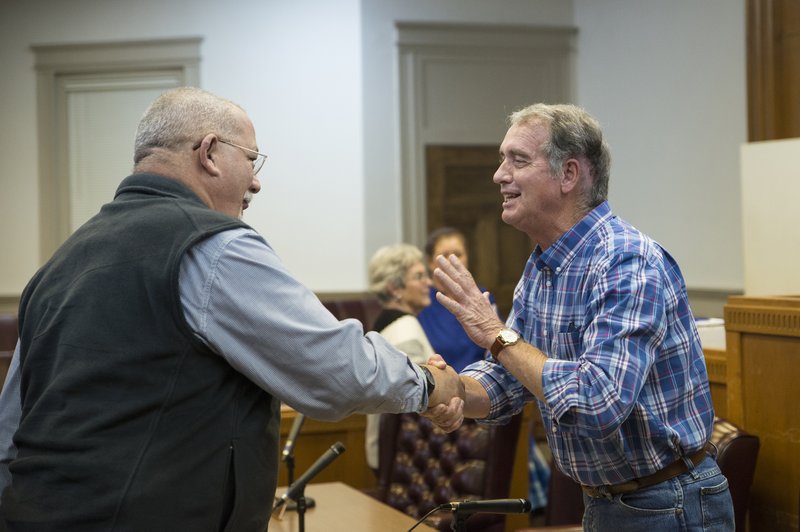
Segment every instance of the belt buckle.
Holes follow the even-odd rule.
[[[638,480],[635,479],[614,485],[589,486],[583,485],[581,486],[584,492],[589,496],[595,498],[607,498],[614,495],[633,492],[639,489],[639,485]]]
[[[605,494],[601,490],[602,488],[606,488],[606,486],[594,487],[592,486],[582,485],[582,490],[590,497],[594,498],[598,498],[605,497]]]

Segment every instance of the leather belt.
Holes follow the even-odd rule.
[[[605,485],[596,487],[583,485],[581,487],[584,492],[591,497],[603,497],[608,494],[613,495],[628,493],[654,485],[665,481],[687,472],[688,468],[683,459],[679,459],[660,470],[650,475],[618,484],[612,485]],[[696,466],[702,462],[709,454],[713,456],[717,450],[712,443],[707,442],[701,449],[687,458]]]

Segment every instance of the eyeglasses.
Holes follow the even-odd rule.
[[[251,149],[217,137],[217,140],[222,143],[238,148],[248,153],[255,154],[256,158],[251,160],[254,175],[258,174],[268,156],[266,155]],[[201,142],[197,142],[191,149],[196,150],[201,146]]]
[[[233,146],[238,148],[248,153],[255,154],[256,158],[252,160],[253,171],[254,175],[258,174],[263,166],[266,159],[267,159],[267,155],[261,153],[256,151],[234,143],[218,138],[219,142]]]
[[[426,270],[425,272],[418,272],[414,274],[410,275],[408,281],[418,281],[418,282],[430,280],[431,279],[429,274],[428,274]]]

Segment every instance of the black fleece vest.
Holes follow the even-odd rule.
[[[15,437],[19,457],[11,463],[12,486],[3,493],[2,513],[12,531],[17,523],[24,530],[118,530],[265,531],[275,489],[278,451],[279,403],[195,339],[184,320],[179,298],[178,281],[181,258],[189,247],[217,232],[246,225],[240,221],[207,208],[188,188],[173,180],[150,174],[137,174],[124,179],[113,201],[71,236],[25,288],[20,306],[22,419]]]

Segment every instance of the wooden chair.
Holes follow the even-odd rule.
[[[744,531],[746,527],[746,517],[749,506],[751,489],[755,471],[760,444],[758,436],[746,432],[730,422],[721,418],[715,418],[713,433],[711,440],[718,448],[717,461],[721,470],[728,480],[734,507],[736,530]]]
[[[478,425],[474,420],[466,420],[458,430],[448,434],[433,426],[426,417],[408,414],[382,414],[379,441],[379,484],[376,489],[367,491],[370,495],[399,510],[418,519],[440,504],[468,499],[495,499],[508,497],[517,440],[522,416],[516,415],[509,424],[501,426]],[[500,532],[504,530],[505,516],[498,514],[474,514],[466,520],[467,531]],[[450,530],[452,514],[439,511],[425,521],[438,530]]]

